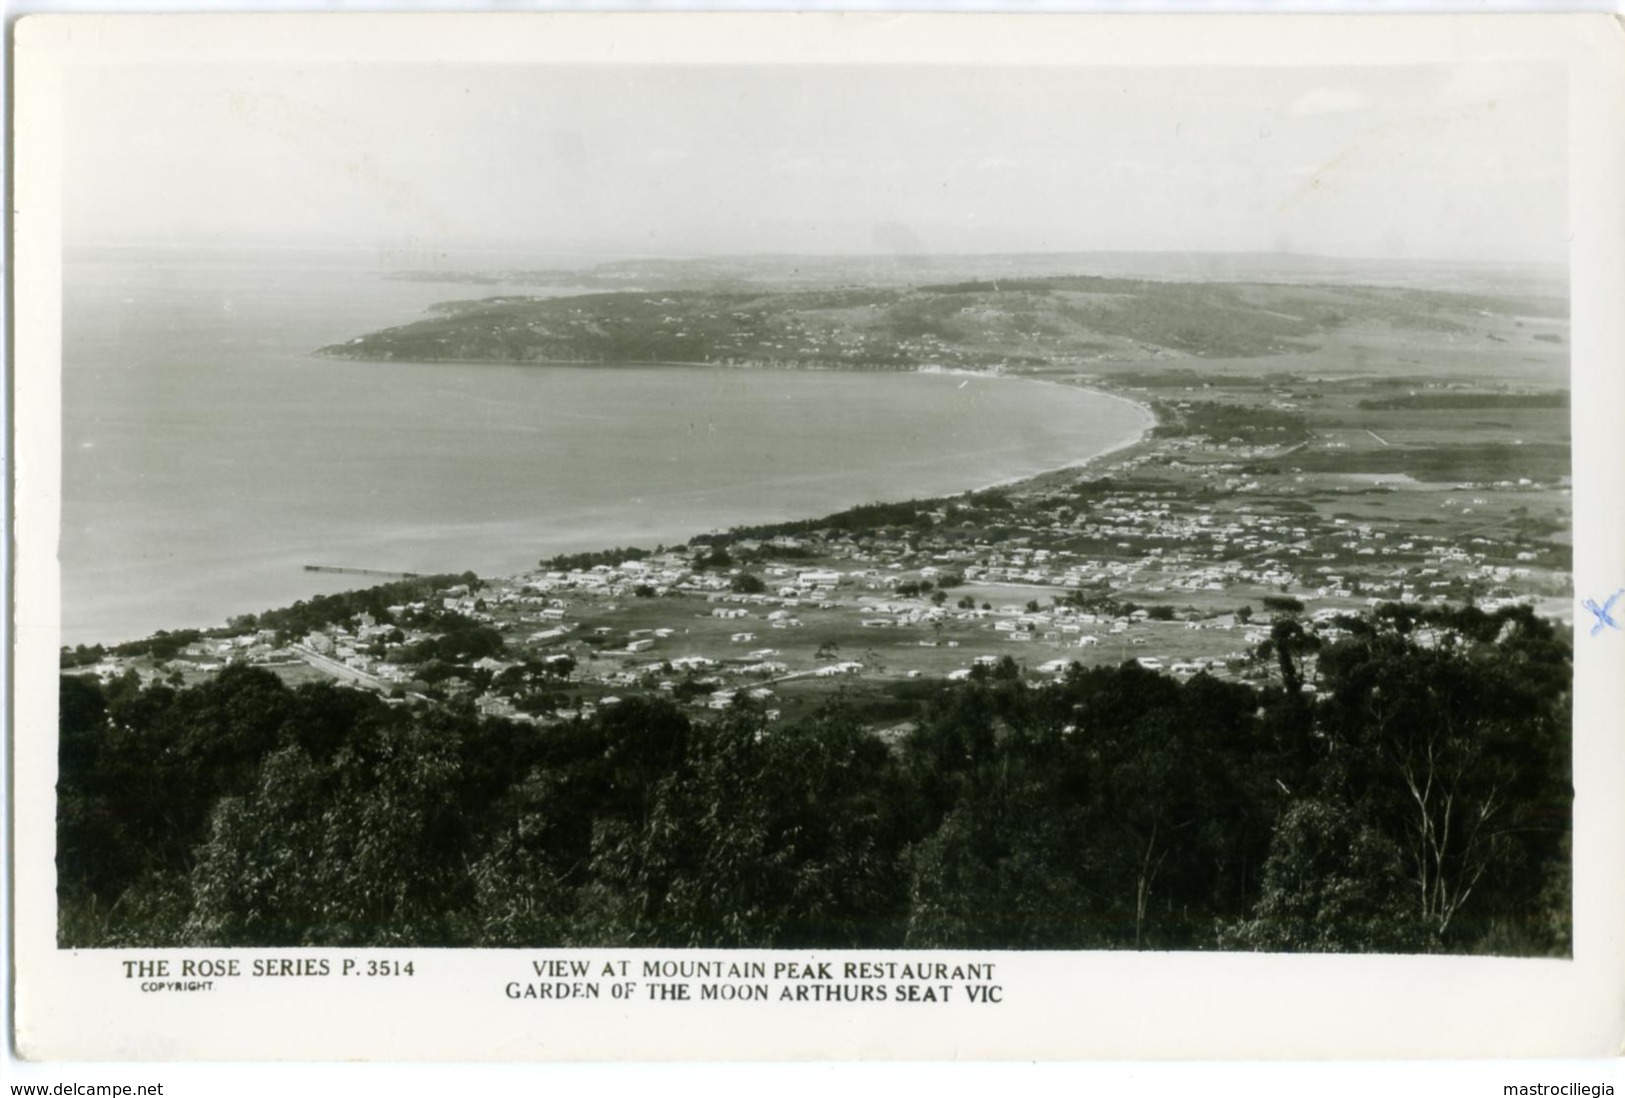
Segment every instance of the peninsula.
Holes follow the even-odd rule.
[[[1314,354],[1352,330],[1465,338],[1493,327],[1493,317],[1527,313],[1542,323],[1561,323],[1567,312],[1562,299],[1496,297],[1415,289],[1250,283],[1201,283],[1074,275],[961,281],[907,286],[788,288],[770,285],[718,290],[657,283],[655,289],[540,297],[510,295],[437,304],[428,318],[319,349],[325,357],[394,361],[685,363],[863,370],[912,369],[928,366],[994,370],[1091,369],[1102,363],[1129,366],[1172,359],[1235,359]]]

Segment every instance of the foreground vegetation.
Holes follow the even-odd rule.
[[[959,683],[914,682],[912,719],[878,732],[860,704],[842,698],[793,721],[772,722],[746,699],[706,719],[643,695],[550,728],[481,716],[467,703],[390,704],[374,694],[316,683],[291,688],[266,670],[238,664],[195,686],[63,676],[58,846],[60,939],[64,946],[254,945],[679,946],[1450,951],[1561,955],[1569,952],[1569,649],[1563,636],[1531,611],[1385,606],[1341,622],[1341,638],[1322,645],[1283,599],[1263,651],[1277,671],[1261,688],[1200,675],[1183,682],[1128,662],[1035,682],[1010,658]],[[1316,648],[1318,691],[1304,688],[1302,662]]]

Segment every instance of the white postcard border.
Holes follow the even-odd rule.
[[[1625,702],[1625,634],[1588,635],[1586,614],[1576,606],[1575,955],[1572,961],[1413,957],[1006,953],[810,954],[698,951],[60,950],[55,947],[54,812],[60,456],[59,80],[65,65],[246,58],[370,64],[456,58],[459,62],[676,63],[1358,64],[1477,60],[1562,63],[1570,73],[1576,599],[1603,598],[1625,582],[1625,468],[1615,421],[1625,402],[1621,301],[1625,299],[1625,155],[1619,146],[1625,85],[1618,25],[1602,17],[1127,17],[816,15],[332,16],[38,17],[17,27],[15,431],[17,526],[13,736],[16,1042],[24,1056],[51,1059],[337,1059],[1310,1058],[1610,1055],[1625,1031],[1625,736],[1620,735]],[[610,998],[543,1004],[507,999],[505,985],[526,978],[532,962],[562,959],[604,964],[673,960],[993,964],[1001,1004],[726,1004]],[[413,962],[413,977],[231,977],[212,993],[143,993],[129,961],[217,961],[253,961]]]

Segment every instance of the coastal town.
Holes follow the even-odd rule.
[[[823,519],[698,535],[685,545],[586,553],[509,577],[408,579],[376,589],[399,600],[319,614],[313,628],[292,631],[272,613],[204,633],[167,635],[172,643],[64,651],[64,659],[108,679],[128,674],[189,684],[238,661],[267,666],[292,683],[326,678],[404,704],[462,700],[486,715],[547,725],[585,717],[637,694],[665,696],[696,710],[755,704],[772,720],[813,709],[836,693],[869,709],[882,732],[901,702],[937,684],[1006,669],[1041,683],[1072,667],[1134,663],[1173,676],[1264,682],[1275,672],[1266,652],[1270,620],[1285,610],[1325,642],[1344,635],[1343,618],[1382,604],[1528,606],[1553,619],[1570,615],[1568,476],[1541,456],[1567,432],[1564,402],[1457,381],[1404,390],[1438,431],[1490,404],[1524,419],[1528,475],[1476,477],[1438,465],[1438,450],[1405,449],[1407,414],[1370,397],[1394,389],[1378,381],[1232,376],[1184,387],[1173,373],[1152,389],[1108,377],[1071,378],[1150,404],[1159,422],[1140,442],[1081,466],[1009,486],[938,499],[862,507]],[[1423,459],[1416,472],[1378,472],[1396,450]],[[1316,690],[1313,655],[1307,657],[1305,691]]]

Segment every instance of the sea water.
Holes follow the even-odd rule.
[[[389,280],[364,264],[267,251],[245,256],[128,251],[70,255],[64,277],[62,584],[63,643],[113,642],[168,628],[217,625],[229,617],[376,580],[304,571],[305,564],[400,571],[511,574],[556,553],[624,545],[652,546],[735,525],[816,516],[854,505],[952,493],[1077,462],[1132,439],[1147,425],[1143,410],[1125,401],[1070,387],[965,375],[675,367],[372,363],[316,358],[312,350],[387,325],[409,322],[435,301],[560,290]]]

